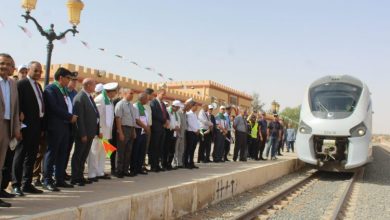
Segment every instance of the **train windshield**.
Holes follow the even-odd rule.
[[[310,102],[311,110],[316,117],[328,119],[338,119],[345,118],[351,115],[355,109],[362,92],[362,88],[355,85],[344,83],[327,83],[316,86],[310,89]]]

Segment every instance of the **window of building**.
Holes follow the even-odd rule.
[[[234,95],[230,95],[229,98],[229,103],[232,105],[238,105],[238,97]]]

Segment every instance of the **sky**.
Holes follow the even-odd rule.
[[[367,84],[372,93],[374,112],[373,128],[375,133],[390,134],[389,100],[390,90],[390,1],[382,0],[367,1],[359,0],[267,0],[146,0],[142,1],[124,0],[107,1],[83,0],[85,6],[78,29],[81,33],[74,36],[68,35],[65,43],[59,41],[55,42],[52,60],[53,64],[72,63],[123,75],[137,80],[158,82],[162,80],[156,73],[142,69],[114,56],[119,54],[144,66],[150,67],[175,80],[212,80],[251,94],[255,92],[259,93],[261,101],[269,108],[272,100],[279,101],[281,108],[298,106],[302,100],[307,86],[316,79],[326,75],[345,74],[355,76]],[[20,5],[21,1],[9,0],[0,0],[0,51],[10,53],[18,65],[28,63],[31,59],[46,63],[46,39],[39,34],[32,22],[26,24],[21,16],[24,12]],[[66,0],[38,0],[37,7],[31,14],[46,28],[53,22],[58,33],[70,27],[67,16]],[[25,26],[32,34],[30,39],[17,25]],[[86,41],[90,48],[86,48],[80,41]],[[100,51],[96,48],[104,48],[105,52]]]

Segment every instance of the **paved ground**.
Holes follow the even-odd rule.
[[[247,169],[253,167],[263,166],[266,164],[277,163],[274,161],[249,161],[247,162],[230,162],[220,163],[196,164],[201,168],[196,170],[179,169],[174,171],[155,173],[149,173],[149,175],[145,175],[134,177],[127,177],[123,179],[112,178],[111,180],[101,180],[97,183],[81,187],[76,187],[70,190],[63,190],[57,193],[49,192],[39,195],[26,194],[26,196],[13,199],[3,199],[12,203],[13,208],[0,208],[0,219],[20,217],[33,214],[65,208],[108,199],[157,189],[214,176],[222,175],[228,173]],[[297,157],[292,153],[285,153],[285,156],[281,157],[276,161],[282,161]],[[106,161],[106,169],[109,170],[109,161]]]

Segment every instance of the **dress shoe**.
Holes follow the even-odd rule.
[[[226,162],[230,162],[230,160],[226,158],[225,159],[224,161]]]
[[[102,175],[104,176],[99,176],[96,178],[101,179],[111,179],[111,176],[107,174]]]
[[[62,181],[60,182],[56,182],[55,185],[56,187],[65,188],[73,188],[75,187],[71,184],[66,183],[68,182]]]
[[[156,172],[157,173],[161,171],[157,168],[153,168],[152,167],[151,172]]]
[[[12,193],[16,195],[17,196],[24,196],[24,194],[20,187],[13,187]]]
[[[43,193],[43,191],[36,188],[32,185],[26,185],[22,187],[22,191],[26,193],[39,194]]]
[[[159,171],[161,172],[165,172],[167,170],[162,167],[158,167]]]
[[[36,187],[39,187],[37,186],[41,187],[42,186],[42,182],[38,179],[35,180],[35,182],[34,180],[32,184]]]
[[[94,182],[98,182],[99,181],[97,177],[93,177],[95,178],[88,178],[87,180]]]
[[[60,191],[53,183],[49,183],[47,184],[43,184],[43,189],[53,192],[57,192]]]
[[[85,183],[83,184],[92,184],[93,182],[93,181],[86,179],[81,180]]]
[[[179,169],[183,169],[185,167],[181,165],[180,165],[176,167]]]
[[[143,171],[139,171],[138,174],[143,175],[148,175],[148,172],[146,172],[142,170]]]
[[[7,207],[7,208],[12,206],[10,203],[6,202],[4,202],[4,201],[0,199],[0,207]]]
[[[194,165],[193,163],[191,166],[193,169],[199,169],[199,167]]]
[[[17,195],[9,193],[7,191],[3,190],[1,190],[0,193],[0,198],[13,198]]]
[[[116,173],[115,177],[116,176],[118,178],[124,178],[124,174],[122,173]]]
[[[188,169],[193,169],[193,166],[191,165],[185,165],[185,168]]]
[[[65,173],[64,176],[64,180],[68,181],[71,180],[71,176],[69,174]]]
[[[69,182],[73,185],[81,186],[85,186],[85,184],[83,180],[71,180],[71,182]]]

